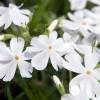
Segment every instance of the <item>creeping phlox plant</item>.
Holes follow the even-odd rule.
[[[4,31],[5,30],[16,27],[22,28],[22,29],[26,31],[20,31],[25,34],[21,36],[23,37],[18,37],[13,34],[11,35],[11,39],[9,43],[6,44],[6,43],[2,41],[5,37],[2,33],[0,36],[1,43],[0,41],[0,78],[4,81],[12,81],[18,68],[20,74],[22,78],[31,78],[32,76],[33,69],[41,71],[45,70],[48,66],[49,61],[56,72],[57,70],[57,72],[62,69],[69,71],[70,75],[69,89],[69,93],[66,93],[66,88],[65,90],[64,85],[56,75],[53,75],[53,79],[55,86],[61,95],[61,100],[100,100],[100,82],[99,84],[100,78],[100,0],[69,0],[71,8],[74,12],[69,12],[68,15],[67,19],[63,17],[58,18],[52,21],[48,27],[44,35],[35,36],[31,37],[28,30],[28,26],[27,24],[31,21],[32,15],[34,16],[31,11],[30,11],[26,9],[21,9],[22,6],[17,6],[14,4],[9,4],[9,6],[8,7],[0,6],[0,27],[2,27]],[[91,2],[97,5],[90,10],[85,8],[87,2]],[[30,37],[30,45],[25,46],[25,41],[26,43],[29,35]],[[57,32],[56,28],[62,29],[63,33],[62,35]],[[72,73],[74,73],[74,77],[71,77]],[[27,34],[26,38],[23,36]]]

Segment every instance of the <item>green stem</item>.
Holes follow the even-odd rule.
[[[69,71],[69,76],[70,82],[72,79],[72,73],[73,72]]]
[[[8,100],[14,100],[11,93],[9,86],[7,86],[7,94]]]
[[[21,79],[16,81],[21,88],[22,88],[29,99],[30,100],[35,100],[35,99],[32,92],[28,86],[26,82],[26,81],[23,80],[25,79]],[[20,81],[20,82],[19,83],[19,81]]]

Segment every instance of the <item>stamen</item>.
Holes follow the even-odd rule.
[[[19,60],[20,58],[17,54],[15,57],[16,60]]]

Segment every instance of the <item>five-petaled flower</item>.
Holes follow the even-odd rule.
[[[94,48],[92,46],[84,45],[79,45],[75,48],[80,51],[77,52],[80,52],[84,54],[84,55],[83,57],[78,54],[79,53],[73,53],[75,54],[71,53],[67,54],[65,57],[67,61],[63,63],[64,68],[68,69],[68,70],[76,73],[78,74],[80,75],[78,75],[71,80],[70,85],[77,84],[79,84],[82,80],[87,79],[91,83],[93,87],[97,87],[100,88],[100,84],[99,83],[100,79],[99,75],[100,77],[100,68],[96,68],[99,63],[100,59],[100,55],[98,55],[99,53],[98,54],[98,49],[96,48],[92,49]]]
[[[61,56],[65,53],[66,49],[66,47],[63,39],[61,38],[57,38],[57,32],[53,31],[55,32],[51,32],[49,35],[49,37],[46,35],[41,35],[38,37],[34,37],[31,42],[31,45],[33,46],[28,47],[27,50],[28,52],[32,52],[36,53],[35,56],[32,57],[32,61],[31,62],[33,67],[34,67],[38,70],[44,70],[46,67],[49,60],[50,58],[53,67],[54,67],[55,70],[58,70],[58,65],[61,69],[62,67],[63,58]]]
[[[25,78],[29,78],[31,77],[32,69],[31,64],[25,60],[29,60],[30,59],[25,56],[25,50],[23,53],[24,46],[24,42],[23,38],[12,38],[10,42],[10,48],[5,45],[4,44],[0,45],[0,79],[3,79],[3,81],[8,81],[12,80],[13,76],[14,77],[16,70],[17,66],[19,70],[22,77]]]
[[[25,9],[22,9],[21,11],[20,6],[18,8],[17,6],[13,4],[9,4],[9,7],[6,7],[0,6],[0,27],[3,26],[4,26],[4,29],[7,29],[13,22],[14,25],[21,26],[27,24],[28,24],[29,20],[29,18],[32,14],[29,10]]]

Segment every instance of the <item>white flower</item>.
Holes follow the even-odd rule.
[[[100,100],[100,96],[97,97],[92,100]]]
[[[90,100],[91,97],[92,99],[92,89],[91,84],[87,83],[83,81],[83,82],[78,85],[74,85],[69,88],[70,94],[66,94],[61,97],[61,100]]]
[[[16,25],[21,26],[27,24],[29,21],[29,16],[31,16],[32,15],[30,11],[26,9],[22,9],[21,11],[20,7],[17,7],[17,6],[13,4],[9,4],[9,7],[6,7],[0,6],[0,26],[4,26],[4,29],[7,29],[12,23]]]
[[[34,67],[38,70],[44,70],[46,67],[49,60],[50,58],[53,67],[54,67],[55,70],[58,70],[58,65],[60,69],[61,67],[62,69],[62,64],[63,58],[61,57],[66,51],[66,47],[63,39],[61,38],[57,38],[57,32],[53,31],[55,32],[51,32],[49,35],[49,37],[46,35],[41,35],[38,37],[34,37],[31,42],[31,44],[32,46],[28,48],[27,49],[28,52],[36,52],[34,53],[38,52],[37,53],[36,55],[32,57],[32,61],[31,62],[33,67]],[[70,45],[69,43],[68,48]]]
[[[88,1],[98,5],[100,5],[100,0],[69,0],[69,1],[71,5],[71,10],[77,10],[85,8],[86,5]]]
[[[97,23],[95,22],[96,21],[91,18],[87,16],[86,11],[87,10],[80,10],[82,11],[78,11],[74,12],[74,14],[69,13],[68,15],[70,19],[71,20],[64,19],[61,21],[60,22],[60,26],[63,30],[67,29],[65,30],[71,30],[76,32],[76,30],[78,34],[79,33],[85,37],[86,38],[88,38],[91,34],[95,33],[95,29],[97,25]]]
[[[74,34],[72,35],[67,32],[64,32],[63,34],[63,38],[66,43],[70,42],[71,43],[76,43],[78,41],[79,37],[79,35]]]
[[[78,50],[80,51],[77,51],[84,54],[84,57],[82,57],[77,53],[70,53],[65,56],[65,57],[67,61],[63,63],[64,68],[68,69],[69,70],[78,74],[80,74],[76,76],[76,77],[71,80],[70,85],[77,84],[79,84],[82,80],[86,79],[91,83],[95,90],[95,88],[100,88],[100,84],[99,83],[100,79],[99,75],[100,77],[100,68],[96,68],[99,63],[100,59],[100,52],[97,52],[95,47],[94,50],[92,46],[83,45],[81,46],[82,45],[78,46]]]
[[[25,50],[23,53],[24,44],[24,40],[21,38],[12,38],[10,42],[10,48],[5,45],[0,45],[0,79],[3,79],[3,81],[8,81],[12,80],[13,76],[14,77],[16,70],[17,66],[19,70],[22,77],[30,78],[31,76],[30,72],[31,74],[32,72],[32,68],[30,63],[25,60],[29,60],[29,59],[25,57]]]

